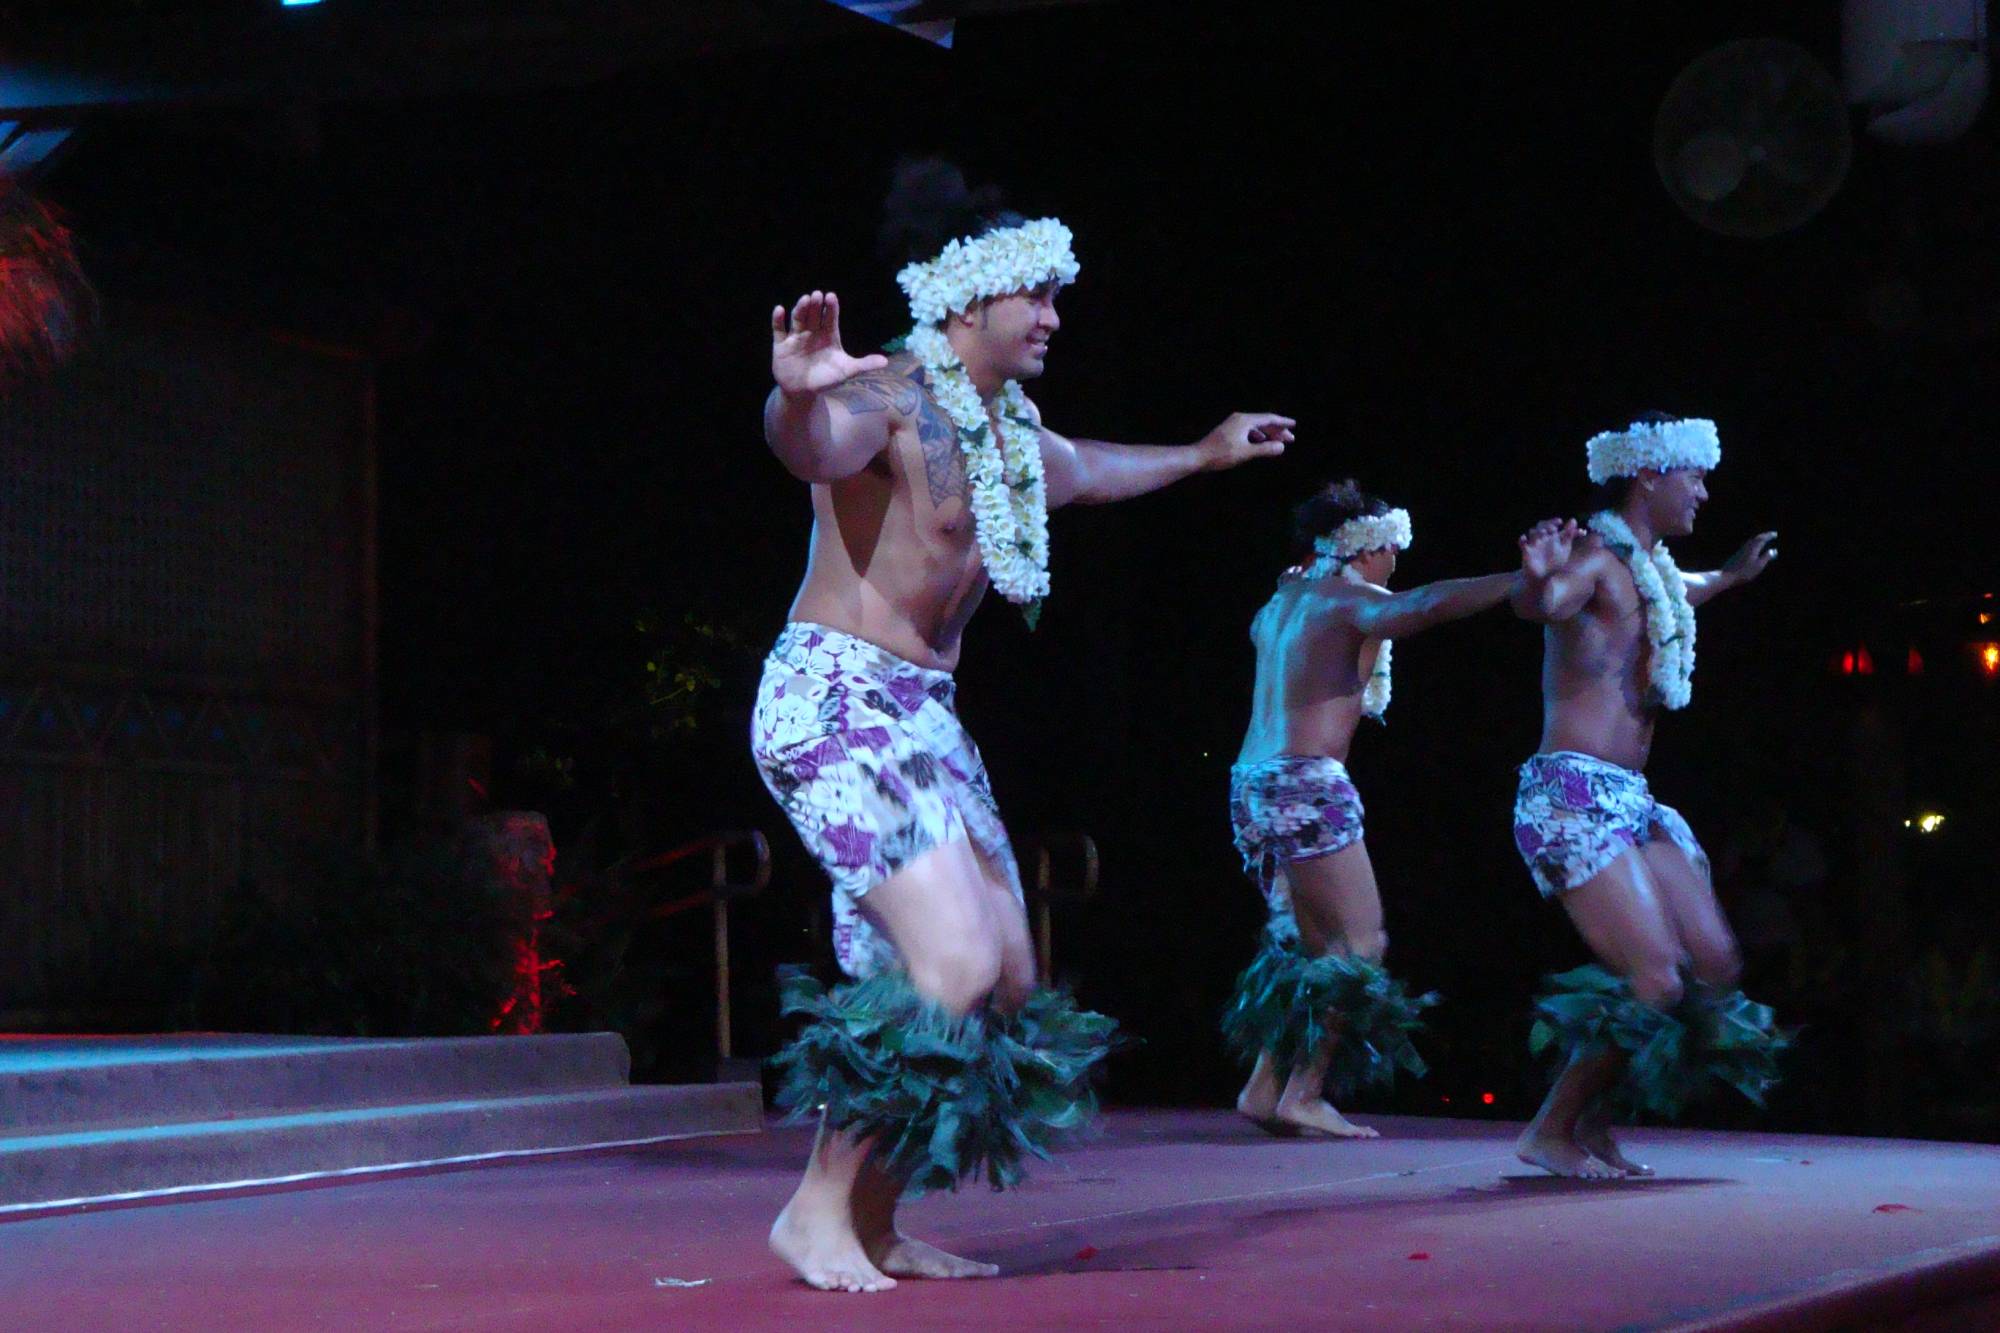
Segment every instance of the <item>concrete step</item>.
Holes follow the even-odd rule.
[[[628,1050],[616,1034],[384,1041],[199,1035],[150,1038],[0,1038],[0,1213],[162,1196],[644,1143],[698,1135],[759,1132],[763,1124],[761,1089],[755,1082],[630,1087]]]
[[[643,1086],[575,1093],[377,1106],[203,1122],[93,1129],[0,1138],[0,1213],[174,1195],[647,1143],[708,1134],[756,1132],[761,1129],[762,1098],[755,1084]]]
[[[216,1034],[178,1034],[154,1037],[0,1038],[0,1135],[52,1128],[210,1120],[300,1112],[332,1106],[353,1107],[624,1087],[629,1079],[629,1051],[616,1033],[399,1040],[278,1037]]]

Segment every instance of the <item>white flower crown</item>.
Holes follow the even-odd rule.
[[[935,259],[907,265],[897,275],[897,283],[909,298],[911,314],[919,327],[936,326],[952,313],[963,313],[979,300],[1032,289],[1050,281],[1074,282],[1080,269],[1071,247],[1073,233],[1056,218],[1044,218],[948,243]]]
[[[1316,538],[1314,548],[1320,555],[1348,559],[1366,552],[1385,548],[1408,549],[1413,539],[1411,520],[1407,510],[1397,508],[1384,514],[1362,516],[1345,521],[1329,535]]]
[[[1592,437],[1586,444],[1589,480],[1596,485],[1614,478],[1636,476],[1643,468],[1662,472],[1676,468],[1714,469],[1720,462],[1721,448],[1717,428],[1713,420],[1695,418],[1658,422],[1636,422],[1622,430],[1602,432]]]

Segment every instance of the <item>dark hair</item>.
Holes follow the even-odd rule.
[[[1631,477],[1613,477],[1604,482],[1593,485],[1588,496],[1587,503],[1591,512],[1620,509],[1628,497],[1635,479]],[[1687,419],[1676,414],[1656,411],[1650,411],[1632,418],[1632,424],[1667,424]]]
[[[1294,563],[1308,563],[1315,557],[1314,544],[1318,538],[1329,535],[1347,521],[1364,516],[1380,516],[1390,512],[1391,507],[1385,500],[1361,490],[1357,481],[1347,479],[1329,484],[1295,508],[1292,520],[1292,559]]]
[[[999,188],[989,185],[973,190],[959,167],[940,156],[904,157],[895,164],[885,200],[878,247],[882,260],[896,267],[935,258],[950,241],[1021,225],[1028,219],[1007,206]]]

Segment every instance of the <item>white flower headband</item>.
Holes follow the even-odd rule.
[[[1587,443],[1588,475],[1592,484],[1601,484],[1613,478],[1636,476],[1643,468],[1662,472],[1677,468],[1714,469],[1720,462],[1721,448],[1716,425],[1710,420],[1697,418],[1657,422],[1636,422],[1621,431],[1606,431],[1592,437]]]
[[[1383,514],[1357,517],[1342,523],[1332,534],[1315,539],[1314,548],[1322,556],[1349,559],[1366,552],[1386,548],[1407,549],[1413,538],[1410,516],[1406,510],[1398,508]]]
[[[1032,289],[1052,280],[1064,283],[1074,282],[1080,269],[1071,248],[1072,232],[1055,218],[1042,218],[975,237],[950,241],[935,259],[906,266],[897,275],[898,284],[909,298],[911,312],[918,326],[936,326],[952,313],[963,313],[979,300]]]

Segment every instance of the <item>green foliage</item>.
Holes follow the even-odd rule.
[[[644,639],[644,701],[649,732],[655,740],[698,728],[717,692],[723,687],[731,660],[754,655],[739,632],[724,621],[689,610],[675,618],[648,611],[635,617],[635,629]]]
[[[225,903],[195,1005],[203,1025],[225,1030],[347,1036],[483,1035],[516,986],[516,943],[528,933],[527,908],[491,879],[469,873],[449,845],[406,848],[376,857],[337,843],[297,848],[282,874],[264,882],[244,880]]]
[[[2000,1026],[2000,986],[1996,986],[1992,950],[1988,944],[1981,944],[1959,970],[1944,949],[1934,948],[1925,954],[1915,970],[1915,1035],[1940,1045],[1969,1048],[1991,1037]]]
[[[809,1020],[796,1039],[771,1061],[782,1077],[776,1101],[796,1120],[824,1111],[829,1127],[869,1137],[875,1158],[916,1196],[983,1175],[996,1190],[1018,1182],[1028,1155],[1045,1159],[1057,1138],[1088,1123],[1097,1106],[1089,1075],[1117,1041],[1114,1021],[1077,1008],[1068,995],[1041,989],[1012,1017],[981,1011],[958,1018],[919,995],[901,973],[888,973],[828,990],[804,970],[792,969],[783,980],[783,1012]]]
[[[1731,1086],[1757,1106],[1780,1079],[1778,1063],[1795,1034],[1776,1027],[1772,1010],[1735,991],[1724,994],[1691,980],[1679,1005],[1667,1012],[1638,1001],[1628,983],[1594,964],[1545,978],[1546,992],[1537,1000],[1529,1044],[1531,1054],[1540,1055],[1616,1048],[1630,1056],[1622,1080],[1605,1096],[1613,1112],[1629,1118],[1647,1112],[1664,1117],[1676,1117],[1689,1101],[1716,1083]]]
[[[1223,1036],[1246,1064],[1268,1049],[1280,1071],[1296,1068],[1329,1041],[1333,1043],[1326,1081],[1333,1096],[1344,1097],[1363,1087],[1392,1085],[1398,1069],[1420,1078],[1428,1071],[1411,1038],[1423,1028],[1422,1012],[1439,1002],[1434,992],[1415,997],[1377,963],[1342,953],[1309,958],[1290,922],[1274,922],[1266,930],[1259,952],[1240,976],[1222,1021]]]

